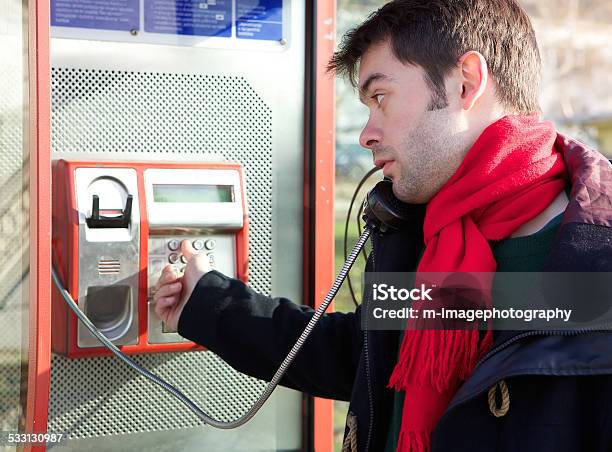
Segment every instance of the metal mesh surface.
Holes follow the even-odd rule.
[[[102,160],[116,160],[120,154],[139,159],[162,160],[181,160],[181,155],[195,154],[205,160],[239,161],[244,165],[250,218],[250,286],[263,293],[271,292],[272,238],[272,111],[242,77],[52,68],[52,152],[79,158],[86,154]],[[199,421],[171,397],[112,357],[71,360],[54,355],[51,367],[51,388],[49,412],[49,431],[66,433],[69,438],[84,438],[199,426]],[[135,357],[140,364],[172,382],[214,416],[227,420],[235,419],[245,412],[264,387],[264,382],[243,375],[235,371],[210,352],[144,355]]]

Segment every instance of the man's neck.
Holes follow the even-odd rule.
[[[551,220],[565,210],[569,202],[568,198],[564,190],[562,190],[549,206],[537,216],[524,224],[512,233],[511,238],[525,236],[533,234],[540,230]]]

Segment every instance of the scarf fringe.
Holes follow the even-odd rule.
[[[412,384],[433,386],[438,392],[442,392],[458,383],[457,379],[465,380],[470,376],[482,353],[490,348],[492,340],[492,332],[488,331],[479,345],[479,330],[407,330],[403,341],[399,359],[390,378],[388,387],[404,391]]]
[[[410,430],[406,431],[402,430],[399,435],[396,452],[431,452],[429,434],[425,431],[418,431]]]

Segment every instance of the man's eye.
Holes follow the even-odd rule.
[[[380,105],[380,104],[383,100],[385,95],[383,94],[375,94],[375,95],[371,97]]]

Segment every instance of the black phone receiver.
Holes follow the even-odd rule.
[[[390,229],[399,230],[422,220],[425,210],[426,204],[411,204],[402,202],[393,194],[392,187],[392,181],[388,179],[383,179],[374,186],[367,194],[363,206],[363,220],[371,227],[384,232]]]

